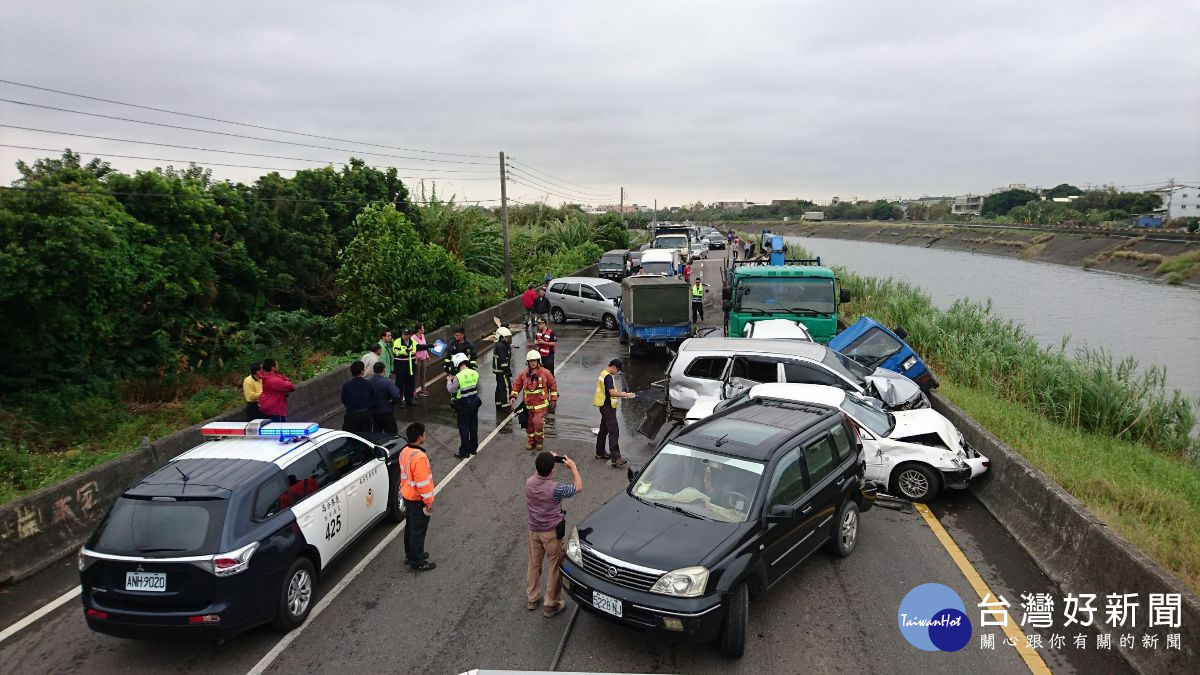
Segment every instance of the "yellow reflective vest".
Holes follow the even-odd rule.
[[[597,407],[603,407],[607,391],[604,385],[605,378],[611,374],[606,368],[600,373],[593,399],[593,405]],[[613,408],[617,408],[617,398],[611,396],[610,401]]]
[[[457,379],[459,387],[455,394],[455,398],[459,399],[477,394],[477,387],[479,380],[479,372],[468,368],[457,372]]]

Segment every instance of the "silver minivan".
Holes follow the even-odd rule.
[[[587,277],[565,277],[553,279],[546,294],[551,306],[551,317],[554,322],[561,324],[570,319],[581,319],[599,321],[606,330],[617,330],[617,301],[621,295],[621,285],[603,278]]]
[[[929,407],[929,401],[914,382],[894,371],[878,368],[872,371],[824,345],[798,340],[734,338],[693,338],[683,342],[668,369],[668,414],[680,420],[701,397],[722,399],[731,398],[760,383],[787,382],[829,385],[878,399],[891,411]]]

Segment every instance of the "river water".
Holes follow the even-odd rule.
[[[1168,385],[1192,397],[1200,397],[1200,290],[1119,275],[1088,271],[1067,266],[963,252],[929,249],[911,246],[804,237],[788,238],[821,258],[824,265],[841,265],[864,276],[891,277],[917,285],[927,292],[937,306],[945,308],[961,297],[981,302],[991,300],[995,313],[1019,322],[1042,343],[1057,347],[1064,336],[1070,336],[1068,347],[1102,347],[1117,357],[1134,357],[1144,368],[1152,363],[1166,368]]]

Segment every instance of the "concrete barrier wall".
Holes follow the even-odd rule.
[[[992,461],[988,474],[971,483],[971,489],[988,511],[1016,538],[1048,577],[1067,593],[1096,593],[1097,623],[1103,623],[1106,593],[1138,593],[1137,629],[1122,632],[1149,632],[1149,593],[1181,595],[1181,624],[1179,628],[1157,627],[1159,633],[1181,633],[1181,649],[1149,648],[1121,649],[1126,660],[1143,673],[1195,672],[1200,656],[1200,599],[1165,569],[1113,531],[1082,504],[1017,453],[943,397],[932,395],[933,407],[947,417],[964,435],[969,442]]]
[[[94,529],[114,501],[130,484],[176,456],[198,444],[200,427],[208,422],[242,420],[241,406],[218,416],[143,445],[129,453],[55,485],[48,486],[0,507],[0,584],[14,582],[31,575],[78,549]],[[323,421],[340,409],[340,390],[348,375],[346,369],[337,370],[301,383],[288,398],[289,418]],[[460,324],[481,351],[490,345],[479,340],[495,332],[494,316],[506,324],[522,320],[524,310],[519,296],[470,316]],[[426,333],[429,344],[438,339],[453,341],[453,326],[444,326]],[[593,265],[576,272],[574,276],[593,276],[597,268]],[[432,377],[441,365],[434,365],[428,374]],[[431,363],[440,364],[435,358]]]

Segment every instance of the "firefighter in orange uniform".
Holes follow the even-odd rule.
[[[556,381],[552,373],[541,365],[541,354],[536,350],[531,350],[526,354],[527,370],[521,372],[513,383],[510,395],[510,403],[515,403],[519,395],[524,391],[524,402],[529,415],[527,430],[527,449],[532,451],[544,449],[544,423],[547,412],[553,412],[557,402],[558,394]]]
[[[404,534],[404,545],[409,571],[418,572],[430,571],[436,567],[424,549],[424,542],[433,508],[435,487],[428,458],[422,446],[425,441],[425,425],[415,421],[406,428],[405,436],[408,442],[398,459],[402,497],[406,514],[406,524]]]

